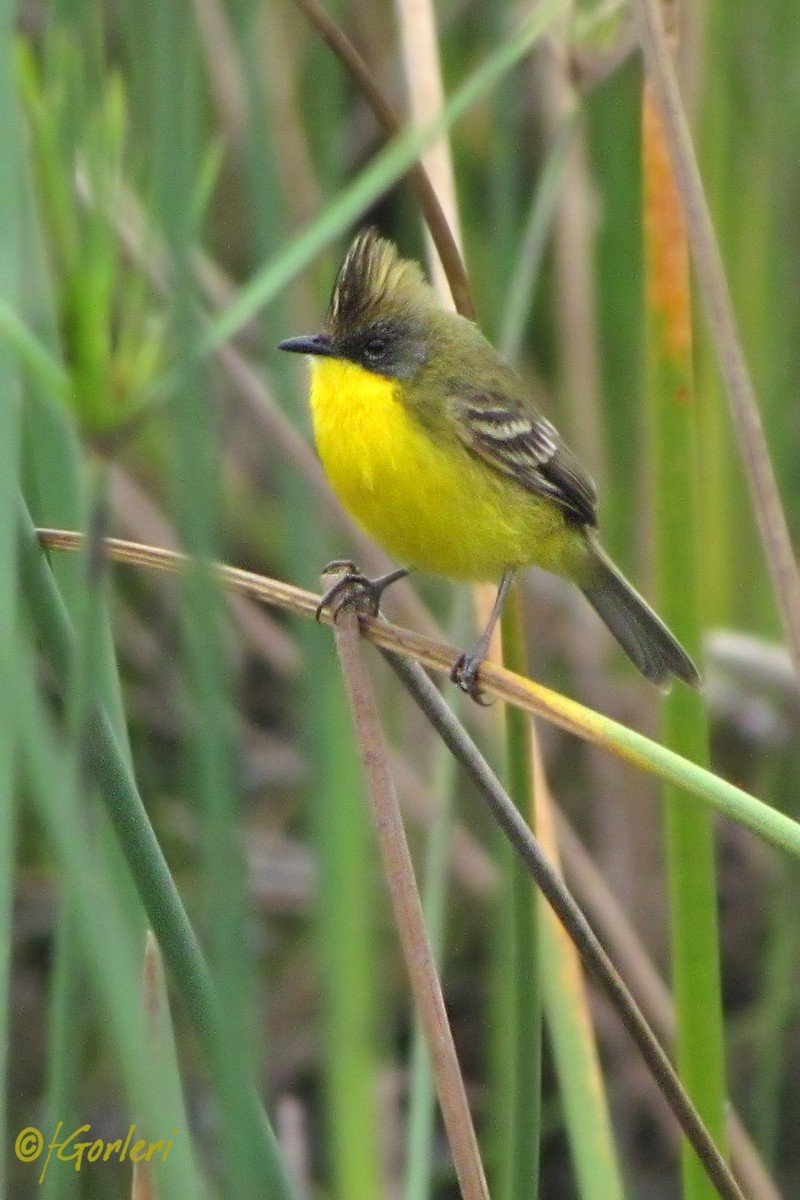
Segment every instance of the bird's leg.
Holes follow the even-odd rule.
[[[372,579],[360,572],[351,560],[335,560],[324,567],[323,576],[343,572],[324,593],[316,610],[316,619],[320,620],[322,612],[330,606],[334,623],[339,613],[345,605],[351,605],[373,616],[378,614],[381,597],[388,586],[409,574],[407,568],[397,568],[379,577]]]
[[[508,569],[503,574],[492,611],[487,624],[483,632],[470,649],[461,654],[451,671],[450,679],[475,700],[480,700],[480,691],[477,677],[479,669],[488,651],[492,636],[514,577],[514,569]]]

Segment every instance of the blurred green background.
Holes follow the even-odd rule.
[[[239,599],[230,602],[202,565],[179,580],[93,555],[49,555],[75,634],[65,675],[37,652],[51,609],[16,567],[17,491],[39,526],[101,531],[238,565],[315,590],[327,559],[353,554],[367,569],[380,568],[328,493],[311,449],[304,365],[274,349],[280,339],[318,327],[349,234],[368,220],[421,260],[426,251],[419,208],[407,185],[369,186],[346,212],[340,198],[385,142],[369,106],[301,10],[284,0],[202,0],[0,3],[0,476],[5,487],[0,591],[2,862],[5,1196],[129,1197],[131,1176],[121,1164],[50,1165],[45,1185],[13,1149],[21,1128],[91,1125],[97,1138],[114,1139],[143,1111],[159,1137],[179,1123],[181,1149],[158,1194],[233,1198],[285,1194],[266,1168],[247,1080],[254,1081],[280,1141],[296,1197],[456,1196],[446,1143],[413,1071],[414,1024],[329,629]],[[644,593],[652,592],[652,481],[646,423],[640,126],[642,75],[624,4],[578,4],[450,130],[465,255],[481,324],[529,376],[540,402],[599,481],[604,542]],[[714,0],[681,6],[680,78],[794,545],[800,541],[800,26],[791,0],[754,5]],[[797,816],[799,695],[777,641],[781,632],[707,328],[698,304],[695,349],[705,655],[714,770]],[[415,860],[439,904],[444,989],[493,1193],[501,1195],[503,1144],[498,1098],[508,860],[488,817],[387,672],[374,673]],[[800,1189],[797,867],[735,826],[718,826],[718,879],[728,1090],[785,1197]],[[175,1058],[161,997],[156,1029],[136,1025],[146,921],[93,774],[89,729],[102,699],[216,983],[222,1018],[198,1036],[192,1003],[170,975]],[[552,791],[648,951],[668,978],[661,812],[650,780],[544,725],[540,730]],[[654,735],[658,700],[629,669],[581,598],[555,579],[536,576],[525,595],[533,677]],[[625,1193],[646,1200],[681,1196],[674,1130],[655,1089],[605,1001],[591,996]],[[435,9],[447,95],[506,43],[520,20],[516,5],[449,0]],[[330,8],[400,112],[408,106],[398,28],[413,21],[402,6],[353,2]],[[563,1107],[545,1039],[541,1195],[557,1200],[587,1195],[573,1168]],[[430,616],[401,594],[386,609],[401,622],[435,621],[457,645],[472,636],[468,591],[422,577],[413,583]],[[208,331],[256,281],[232,336],[208,351]],[[498,724],[467,714],[483,745],[499,760]],[[155,1099],[137,1069],[159,1063]],[[581,860],[568,853],[567,871],[581,896]]]

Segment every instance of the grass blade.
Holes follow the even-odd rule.
[[[679,199],[664,142],[660,117],[649,87],[645,86],[643,104],[644,223],[646,248],[648,319],[648,358],[654,476],[655,538],[661,613],[680,639],[696,654],[700,647],[700,535],[696,433],[693,391],[688,255]],[[698,808],[686,792],[669,786],[665,791],[667,846],[671,909],[672,972],[677,1024],[677,1057],[683,1081],[717,1144],[724,1149],[726,1096],[716,900],[716,880],[712,820],[710,812]],[[685,757],[704,765],[708,762],[708,730],[702,697],[680,686],[664,699],[665,742]],[[684,1143],[683,1175],[686,1200],[710,1200],[715,1191],[689,1147]]]
[[[511,1092],[508,1104],[510,1161],[506,1196],[509,1200],[534,1200],[539,1194],[541,1123],[542,996],[542,964],[538,935],[540,897],[532,887],[529,874],[515,856],[510,863],[511,929],[511,960],[508,967],[512,992],[510,1008],[512,1027],[497,1032],[511,1042],[512,1058],[510,1078]],[[526,823],[535,829],[535,802],[532,766],[531,724],[525,715],[514,709],[508,709],[505,715],[506,767],[509,793]],[[526,670],[519,584],[515,584],[504,608],[501,620],[503,661],[510,668],[525,674]]]
[[[606,1093],[586,985],[577,951],[550,907],[540,906],[540,921],[546,1018],[554,1055],[574,1168],[581,1200],[623,1200],[624,1192],[620,1165],[614,1142]],[[534,763],[539,821],[538,833],[545,851],[556,870],[561,871],[554,825],[554,804],[544,772],[540,749],[537,743],[534,747]]]

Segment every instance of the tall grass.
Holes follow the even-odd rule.
[[[642,123],[646,256],[648,379],[654,488],[654,539],[663,612],[672,627],[697,656],[701,647],[701,594],[699,497],[688,253],[678,191],[668,159],[662,125],[651,89],[645,86]],[[720,987],[714,836],[711,814],[697,809],[688,795],[670,787],[665,790],[667,859],[670,883],[672,975],[677,1017],[677,1052],[682,1074],[716,1140],[724,1146],[726,1093]],[[687,690],[677,690],[664,700],[662,721],[666,743],[693,761],[708,763],[708,727],[703,699]],[[687,1198],[714,1194],[687,1147],[684,1154],[684,1187]]]

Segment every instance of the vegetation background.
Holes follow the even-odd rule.
[[[419,206],[366,100],[301,8],[285,0],[202,0],[157,4],[0,0],[0,599],[0,820],[5,1163],[2,1195],[116,1199],[146,1185],[118,1163],[50,1164],[43,1186],[14,1148],[22,1128],[91,1125],[94,1138],[115,1139],[135,1118],[157,1138],[178,1130],[159,1196],[456,1196],[456,1182],[434,1105],[364,794],[361,771],[330,629],[238,598],[230,601],[203,567],[174,577],[105,561],[96,537],[104,531],[317,589],[325,561],[352,553],[370,571],[383,561],[351,528],[327,490],[310,447],[303,365],[274,349],[280,338],[317,329],[349,234],[369,220],[415,257],[427,256]],[[499,70],[526,12],[514,4],[443,0],[434,13],[446,96],[488,62],[499,69],[449,130],[463,248],[481,325],[529,377],[540,401],[599,482],[603,539],[628,574],[673,613],[684,585],[658,569],[654,523],[664,506],[653,436],[652,293],[646,283],[641,117],[643,72],[627,6],[616,1],[565,5]],[[511,858],[483,807],[389,674],[378,665],[374,679],[492,1195],[536,1195],[507,1165],[527,1142],[541,1146],[541,1196],[661,1198],[712,1195],[680,1168],[672,1119],[606,1000],[588,991],[614,1132],[604,1150],[580,1164],[580,1125],[550,1032],[545,1035],[541,1113],[509,1099],[527,1064],[513,1008],[520,998]],[[680,5],[679,71],[706,190],[794,544],[800,540],[800,26],[791,0],[751,4],[693,0]],[[707,326],[698,305],[689,378],[697,419],[697,505],[677,481],[668,491],[673,543],[688,543],[700,566],[703,654],[713,770],[797,816],[799,693],[780,641],[780,624]],[[799,1194],[798,864],[736,824],[716,826],[726,1088],[782,1195]],[[561,847],[570,884],[608,938],[633,930],[632,970],[650,956],[669,979],[668,890],[660,790],[644,773],[543,723],[538,728],[551,791],[566,819]],[[533,577],[523,600],[532,677],[655,737],[660,699],[628,668],[580,597],[554,578]],[[330,8],[400,113],[415,87],[402,63],[422,56],[420,10],[355,0]],[[422,577],[386,601],[391,618],[464,645],[475,622],[469,592]],[[18,565],[20,491],[37,526],[89,530],[90,554],[50,553],[53,577]],[[208,989],[124,765],[130,764],[168,867],[210,965],[219,1016],[208,1019]],[[176,922],[166,946],[168,994],[152,947],[142,983],[145,930],[155,911]],[[495,764],[504,761],[498,713],[460,710]],[[269,1111],[292,1185],[286,1183],[258,1117],[253,1085]],[[701,1038],[716,1039],[712,1004],[697,994]],[[98,701],[113,732],[96,749]],[[575,1089],[586,1096],[600,1080],[589,1073]]]

